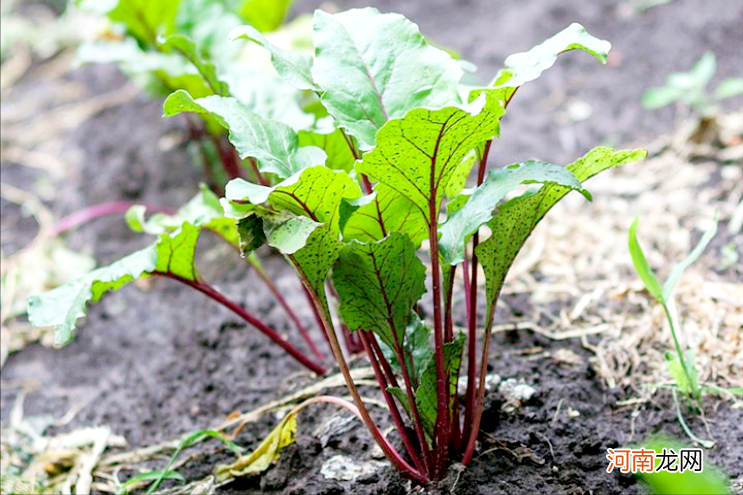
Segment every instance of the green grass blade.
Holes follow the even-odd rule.
[[[633,222],[629,231],[629,248],[633,263],[638,274],[644,283],[646,288],[659,302],[664,303],[665,301],[659,281],[649,265],[637,238],[636,232],[639,222],[639,214]]]
[[[712,239],[713,239],[717,232],[717,222],[715,221],[714,225],[707,231],[703,235],[699,242],[684,260],[676,265],[669,276],[664,285],[662,295],[664,300],[668,301],[674,288],[684,271],[699,258]]]

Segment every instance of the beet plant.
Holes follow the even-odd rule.
[[[166,117],[188,112],[208,117],[224,127],[240,158],[256,163],[258,177],[230,180],[220,201],[206,189],[176,215],[159,215],[146,219],[142,211],[131,211],[130,220],[137,228],[160,235],[155,244],[76,282],[30,300],[30,318],[35,325],[56,325],[61,342],[67,340],[88,303],[140,276],[163,275],[194,287],[240,313],[309,368],[321,373],[321,366],[201,280],[194,266],[195,241],[202,229],[214,230],[248,257],[265,244],[285,257],[299,276],[354,403],[332,399],[358,415],[391,462],[405,476],[422,484],[442,479],[453,462],[471,463],[483,412],[491,330],[495,306],[510,266],[535,226],[558,201],[573,190],[591,199],[582,183],[602,171],[644,158],[645,151],[596,148],[566,167],[532,160],[487,170],[491,142],[500,135],[500,121],[519,86],[538,78],[564,50],[582,49],[604,63],[611,45],[590,35],[576,23],[527,52],[510,56],[488,86],[463,86],[460,62],[426,42],[415,25],[402,16],[366,8],[332,14],[316,11],[313,26],[314,55],[280,49],[251,25],[235,29],[230,37],[250,39],[270,52],[276,73],[317,101],[312,125],[298,131],[287,124],[258,113],[237,98],[221,94],[200,97],[183,90],[173,92],[163,104]],[[339,325],[345,325],[357,337],[373,368],[403,447],[399,451],[371,418],[352,378]],[[464,282],[467,330],[454,330],[453,294],[459,287],[457,270]],[[477,315],[480,285],[485,287],[486,315]],[[466,376],[467,390],[462,400],[456,393],[460,375]],[[474,187],[465,188],[469,175],[474,175]],[[486,280],[477,280],[480,265]],[[431,304],[420,301],[428,291]]]

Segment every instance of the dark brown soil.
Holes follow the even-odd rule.
[[[488,79],[507,54],[528,49],[571,22],[581,22],[595,35],[612,41],[615,54],[609,67],[601,67],[583,53],[566,55],[541,80],[519,91],[504,122],[502,140],[494,145],[492,160],[501,165],[532,157],[564,163],[602,142],[624,147],[651,141],[675,127],[673,109],[647,113],[639,105],[644,88],[662,83],[669,71],[686,70],[708,49],[719,57],[715,84],[725,76],[743,75],[743,2],[701,2],[677,0],[639,15],[625,16],[627,2],[600,0],[557,2],[546,0],[377,1],[371,2],[335,2],[342,8],[372,3],[384,11],[399,11],[420,25],[424,34],[455,49],[480,67],[481,78]],[[106,423],[133,446],[148,445],[212,426],[234,411],[247,411],[287,394],[287,377],[303,370],[263,336],[211,302],[169,280],[154,280],[148,291],[131,286],[95,305],[73,344],[58,351],[35,344],[10,357],[2,372],[2,418],[4,422],[20,390],[29,390],[24,411],[30,416],[48,412],[59,418],[74,406],[82,408],[66,428]],[[643,494],[643,487],[630,476],[606,473],[606,449],[634,442],[661,431],[683,438],[668,394],[639,407],[618,407],[615,402],[635,396],[632,390],[607,390],[588,364],[589,353],[576,341],[553,342],[525,330],[497,335],[491,354],[492,372],[532,384],[538,392],[516,415],[500,411],[503,400],[497,393],[489,395],[478,457],[467,470],[450,474],[440,493],[475,494]],[[86,205],[117,199],[133,199],[166,206],[178,206],[194,193],[199,176],[192,168],[182,146],[163,150],[163,137],[181,136],[182,121],[160,119],[160,103],[139,96],[108,107],[63,137],[84,151],[83,167],[59,181],[51,209],[60,216]],[[298,442],[286,450],[278,464],[264,475],[222,489],[222,493],[341,494],[408,494],[411,486],[389,469],[351,484],[326,480],[318,473],[323,461],[339,453],[366,460],[374,443],[360,425],[322,447],[313,432],[327,415],[339,414],[335,409],[318,407],[300,415]],[[223,291],[282,332],[295,334],[278,306],[236,256],[206,243],[204,251],[220,255],[203,257],[201,271]],[[710,398],[706,415],[718,444],[706,456],[734,478],[743,476],[743,412]],[[79,249],[91,249],[100,264],[108,263],[149,241],[128,231],[120,219],[102,219],[67,235],[67,243]],[[84,83],[88,97],[121,88],[126,80],[112,67],[87,67],[67,73],[62,79]],[[4,252],[14,252],[33,237],[35,227],[15,205],[2,200],[3,230],[12,225],[13,238],[2,237]],[[55,91],[59,83],[46,80],[39,66],[22,79],[2,107]],[[267,258],[268,271],[279,274],[277,283],[310,326],[314,321],[282,259]],[[183,472],[193,481],[208,474],[215,465],[231,458],[210,442],[204,455]],[[2,181],[21,187],[39,179],[43,173],[2,161]],[[497,317],[504,323],[531,311],[529,294],[510,295]],[[545,357],[529,358],[535,345],[552,352],[564,346],[585,358],[577,365],[565,365]],[[245,430],[238,440],[248,448],[256,446],[276,420],[270,415]],[[566,124],[561,119],[569,102],[577,98],[589,104],[593,112],[588,120]],[[296,12],[308,12],[320,2],[299,0]],[[702,432],[705,425],[689,416],[692,428]],[[568,407],[580,412],[580,417],[568,418]],[[740,98],[727,104],[740,106]]]

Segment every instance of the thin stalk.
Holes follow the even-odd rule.
[[[239,162],[239,157],[237,157],[234,147],[219,136],[207,133],[211,138],[222,163],[223,169],[228,179],[232,179],[240,177]]]
[[[361,155],[356,147],[353,142],[352,137],[348,136],[344,129],[340,128],[341,133],[343,136],[355,160],[357,161],[361,159]],[[370,194],[372,190],[372,186],[367,176],[363,174],[360,174],[363,186],[366,194]]]
[[[435,209],[435,201],[431,201],[430,210],[429,236],[431,251],[434,333],[434,340],[435,346],[434,350],[437,381],[437,417],[434,429],[434,455],[436,459],[434,470],[434,478],[441,478],[447,465],[450,428],[449,417],[449,397],[446,371],[444,357],[444,333],[441,303],[441,276],[439,264],[439,255],[437,225],[436,225],[438,213]]]
[[[248,161],[254,174],[257,181],[260,185],[267,186],[269,185],[269,181],[265,177],[259,170],[257,160],[252,157],[248,157]]]
[[[386,377],[390,385],[394,387],[400,387],[389,363],[381,349],[375,335],[372,332],[368,337],[369,342],[371,346],[379,360]]]
[[[694,385],[691,379],[691,375],[686,364],[685,356],[682,352],[681,347],[676,334],[675,327],[673,323],[673,319],[667,305],[664,301],[660,301],[665,312],[670,328],[677,354],[689,387],[692,397],[695,401],[699,401],[699,387],[692,388]]]
[[[362,352],[364,348],[359,338],[355,336],[344,322],[341,322],[341,328],[346,348],[349,354],[358,354]],[[327,282],[327,288],[330,293],[336,300],[340,300],[339,294],[331,282]]]
[[[477,368],[476,364],[477,342],[477,316],[478,260],[475,250],[479,243],[479,232],[475,231],[472,240],[472,251],[470,265],[468,292],[468,305],[467,314],[468,318],[467,379],[467,387],[465,397],[465,409],[462,433],[462,442],[471,435],[471,431],[473,420],[473,415],[476,407],[475,394]],[[492,142],[490,139],[485,145],[478,167],[477,186],[481,185],[484,180],[488,157]],[[469,274],[465,273],[465,282]],[[465,272],[468,268],[465,264]]]
[[[62,218],[49,232],[50,237],[55,237],[71,229],[95,219],[108,215],[124,213],[133,206],[138,205],[144,205],[149,210],[169,214],[175,213],[175,210],[167,208],[160,208],[140,202],[124,201],[115,201],[102,203],[81,209],[70,214]]]
[[[453,296],[454,280],[456,273],[456,265],[448,267],[449,273],[447,278],[448,283],[445,289],[445,306],[444,310],[445,328],[445,340],[447,343],[453,341],[454,337],[453,330],[452,303]],[[450,436],[450,448],[452,452],[457,452],[461,451],[461,431],[459,417],[459,403],[458,394],[455,393],[452,399],[453,402],[451,412],[450,428],[452,428]],[[457,381],[459,376],[457,372]]]
[[[471,462],[475,447],[483,412],[485,389],[485,381],[487,370],[487,362],[491,338],[493,318],[495,313],[495,307],[503,284],[497,288],[493,301],[489,309],[489,316],[486,322],[480,371],[479,376],[479,383],[474,410],[472,414],[472,421],[466,448],[463,458],[462,464],[466,466]],[[468,389],[470,385],[468,382]]]
[[[301,275],[304,283],[318,310],[323,323],[323,329],[327,334],[332,350],[350,393],[359,411],[360,417],[385,455],[400,472],[412,479],[422,484],[426,484],[428,480],[426,476],[405,461],[397,451],[383,435],[369,414],[354,383],[350,370],[342,351],[331,319],[326,306],[315,291],[309,287],[305,277]],[[302,273],[294,262],[298,273]]]
[[[361,342],[373,369],[388,407],[392,416],[396,428],[401,437],[406,450],[418,470],[427,474],[427,469],[418,452],[413,445],[394,398],[390,393],[388,389],[389,383],[379,363],[379,357],[370,345],[369,339],[365,331],[359,331],[359,334]]]
[[[308,331],[296,314],[291,308],[281,293],[270,278],[266,274],[257,257],[251,255],[247,257],[248,262],[252,265],[256,272],[272,293],[289,317],[294,323],[313,354],[320,360],[323,361],[327,359],[327,355],[323,354],[311,338]]]
[[[399,362],[409,404],[408,404],[412,415],[411,420],[424,458],[427,464],[426,473],[430,474],[433,468],[431,454],[428,444],[426,440],[418,407],[415,401],[415,390],[412,385],[411,372],[408,368],[408,361],[405,355],[403,345],[399,340],[397,334],[393,331],[395,350],[396,356]]]
[[[322,318],[320,314],[319,309],[316,305],[314,300],[311,294],[304,284],[300,276],[300,284],[315,317],[317,323],[329,347],[331,346],[330,341],[328,336],[324,329]]]
[[[319,364],[310,359],[281,336],[273,329],[264,323],[246,310],[227,298],[207,283],[197,280],[189,280],[169,272],[155,272],[155,274],[176,280],[197,290],[229,309],[255,327],[292,356],[300,363],[321,377],[327,371]]]

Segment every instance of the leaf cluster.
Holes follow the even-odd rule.
[[[87,304],[141,276],[166,275],[217,298],[200,278],[194,262],[196,239],[203,228],[217,233],[251,259],[263,244],[283,255],[299,276],[362,419],[386,455],[402,473],[420,483],[442,478],[451,461],[471,462],[482,412],[490,333],[495,305],[511,265],[533,229],[559,200],[573,190],[591,198],[583,183],[599,172],[644,158],[645,151],[596,148],[566,167],[533,159],[485,171],[491,142],[500,136],[501,119],[517,89],[553,65],[561,52],[579,49],[605,63],[610,46],[575,23],[526,53],[511,55],[489,85],[474,88],[461,85],[462,67],[450,54],[426,42],[416,25],[400,15],[364,8],[333,14],[314,12],[310,50],[290,50],[270,40],[259,24],[232,27],[238,18],[226,15],[209,37],[193,26],[190,39],[180,32],[190,26],[182,13],[201,5],[209,13],[215,4],[204,0],[186,0],[176,3],[122,1],[108,16],[124,24],[146,56],[179,53],[191,63],[190,75],[197,75],[198,85],[177,80],[163,106],[164,115],[195,114],[224,130],[241,161],[237,176],[227,184],[222,198],[206,189],[174,215],[145,216],[144,209],[131,210],[127,218],[135,229],[159,236],[153,245],[74,283],[30,300],[29,311],[32,324],[57,326],[59,342],[68,341]],[[230,57],[226,65],[215,47],[229,38],[257,45],[269,55],[279,86],[292,86],[291,96],[279,95],[269,110],[260,99],[247,97],[229,71],[250,72],[252,65]],[[339,337],[344,336],[349,349],[355,338],[372,364],[406,452],[402,456],[380,432],[357,392]],[[474,290],[468,295],[468,331],[463,333],[453,331],[453,296],[458,268]],[[486,308],[484,331],[477,324],[477,264],[485,272]],[[457,396],[457,382],[467,362],[468,394],[461,405]],[[422,318],[421,299],[429,291],[434,310]],[[286,107],[297,108],[302,117],[286,119]],[[464,189],[474,170],[478,178],[473,188]],[[480,229],[487,226],[492,235],[480,241]],[[478,364],[476,353],[478,339],[484,344]],[[283,346],[281,338],[257,326]],[[156,54],[142,46],[157,46]],[[215,44],[205,50],[207,38]]]

